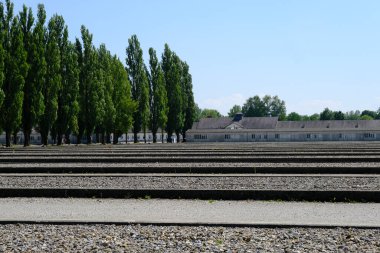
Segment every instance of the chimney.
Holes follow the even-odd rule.
[[[243,116],[243,113],[239,112],[237,113],[236,113],[233,119],[234,122],[238,122],[238,121],[242,120]]]

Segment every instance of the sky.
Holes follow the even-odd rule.
[[[29,7],[36,13],[38,3],[44,3],[49,18],[56,13],[63,16],[69,28],[71,41],[80,36],[80,27],[83,23],[93,34],[95,45],[106,44],[107,48],[125,63],[128,40],[133,34],[137,35],[144,53],[145,63],[148,64],[148,48],[153,47],[161,56],[165,42],[183,60],[189,64],[193,80],[193,89],[196,103],[202,108],[218,109],[225,116],[234,104],[243,105],[248,98],[257,95],[277,95],[286,102],[287,112],[297,112],[301,114],[319,113],[326,107],[344,112],[352,110],[377,110],[380,106],[380,1],[374,0],[244,0],[191,0],[186,1],[170,0],[66,0],[62,1],[46,0],[14,0],[16,14],[24,4]]]

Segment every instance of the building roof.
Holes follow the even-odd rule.
[[[380,129],[380,120],[330,120],[322,121],[324,120],[312,121],[278,121],[278,117],[244,117],[238,121],[233,121],[234,118],[226,117],[219,118],[204,118],[199,121],[194,123],[191,130],[208,130],[225,129],[233,123],[241,129],[259,129],[298,130],[304,129],[305,130],[309,129],[312,130],[326,130],[330,129],[334,130],[341,129]]]

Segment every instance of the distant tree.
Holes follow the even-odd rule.
[[[207,108],[202,110],[200,118],[219,118],[223,116],[216,110],[214,109],[207,109]]]
[[[289,113],[286,119],[289,121],[300,121],[302,120],[302,116],[295,112],[290,112],[292,113]]]
[[[168,120],[166,129],[168,136],[167,142],[172,142],[172,134],[182,129],[184,121],[183,112],[183,100],[181,85],[181,77],[182,73],[181,66],[181,62],[179,58],[172,52],[166,43],[162,57],[162,68],[164,73],[167,93],[168,97],[168,108],[169,106],[168,115]]]
[[[309,120],[313,121],[320,120],[320,115],[316,113],[314,114],[313,114],[309,116]]]
[[[228,117],[234,117],[237,113],[242,112],[242,109],[240,105],[234,105],[230,110],[228,113]]]
[[[247,99],[246,103],[244,104],[242,108],[242,112],[245,117],[261,117],[268,116],[268,112],[267,112],[265,103],[261,100],[259,96],[255,96]]]
[[[194,121],[196,122],[200,122],[199,121],[201,117],[202,109],[199,108],[198,104],[195,103],[195,117]]]
[[[23,38],[23,34],[19,20],[17,17],[13,17],[13,11],[14,5],[8,0],[6,0],[6,13],[2,18],[2,22],[3,48],[6,53],[4,59],[4,67],[5,77],[3,87],[3,91],[5,95],[4,101],[0,110],[0,121],[6,133],[6,144],[7,148],[11,145],[10,141],[12,132],[16,132],[20,128],[22,116],[22,106],[24,94],[23,90],[29,67],[27,63],[27,53],[24,48]]]
[[[272,97],[268,95],[267,95],[263,97],[263,101],[266,106],[266,113],[273,117],[278,116],[279,118],[279,120],[284,120],[286,117],[286,108],[285,103],[282,99],[281,101],[278,96],[274,96]]]
[[[321,112],[320,116],[320,120],[333,120],[334,118],[334,112],[327,108],[325,108],[324,111]]]
[[[259,96],[256,96],[249,98],[243,106],[242,109],[244,116],[249,117],[264,117],[271,116],[273,117],[278,116],[280,120],[284,120],[286,116],[286,108],[285,103],[282,99],[281,101],[277,96],[272,97],[268,95],[265,95],[262,100]]]
[[[344,120],[345,118],[345,116],[343,112],[339,111],[335,111],[333,115],[335,121],[336,120]]]
[[[133,115],[133,122],[134,142],[137,143],[138,141],[137,135],[142,129],[144,132],[144,138],[145,136],[147,126],[148,128],[149,118],[149,85],[147,77],[143,60],[143,53],[140,44],[136,35],[133,35],[128,41],[128,46],[126,50],[127,56],[126,60],[130,81],[132,88],[132,99],[138,103],[137,111]]]
[[[167,94],[165,86],[165,80],[163,72],[160,64],[157,57],[156,52],[153,48],[149,48],[149,54],[150,58],[149,62],[150,68],[150,112],[151,110],[150,126],[153,136],[153,142],[156,143],[157,141],[157,133],[159,126],[162,130],[166,127],[168,108],[167,104],[168,102]]]
[[[365,115],[369,116],[373,119],[375,119],[377,117],[377,113],[374,111],[369,110],[365,110],[361,112],[361,116],[365,116]]]
[[[374,118],[366,114],[364,116],[363,114],[360,118],[360,120],[373,120]]]
[[[358,110],[354,111],[350,111],[345,113],[345,119],[350,120],[359,120],[361,115],[361,112]]]

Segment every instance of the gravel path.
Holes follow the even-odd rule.
[[[284,177],[280,176],[230,176],[210,177],[204,176],[200,177],[194,176],[123,176],[121,177],[109,176],[9,176],[0,176],[0,188],[74,188],[97,189],[170,189],[213,189],[256,190],[270,189],[279,190],[363,190],[380,191],[380,176],[362,176],[358,177],[352,176],[288,176]]]
[[[256,168],[277,167],[286,168],[291,167],[304,168],[310,167],[327,168],[331,167],[346,168],[380,168],[380,163],[376,162],[365,162],[319,163],[312,163],[314,162],[306,163],[232,163],[228,162],[218,163],[173,163],[128,163],[127,159],[125,163],[95,163],[91,162],[85,163],[74,163],[69,161],[68,159],[67,163],[40,163],[36,162],[24,163],[0,163],[0,168],[26,168],[30,167],[47,168],[89,168],[93,167],[102,168],[127,168],[150,167],[158,167],[156,168],[166,167],[203,168],[207,168],[211,167],[215,168],[222,167],[245,167]]]
[[[210,227],[167,226],[113,225],[38,225],[17,224],[13,225],[0,225],[0,252],[374,252],[380,252],[380,229],[346,229],[286,228],[244,228]]]

